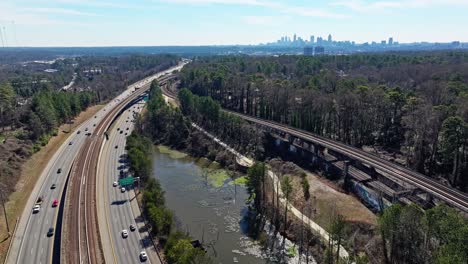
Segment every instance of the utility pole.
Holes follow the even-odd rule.
[[[1,193],[1,197],[4,215],[7,229],[8,236],[10,236],[10,231],[7,215],[5,204],[4,195],[5,192],[4,191],[2,187]],[[2,185],[3,187],[3,184]]]

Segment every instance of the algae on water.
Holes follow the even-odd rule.
[[[159,152],[164,154],[168,154],[171,158],[176,159],[180,159],[184,158],[188,156],[187,154],[176,150],[174,150],[166,146],[160,145],[157,146]]]

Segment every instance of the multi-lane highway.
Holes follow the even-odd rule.
[[[149,88],[149,81],[135,88],[129,96],[119,101],[115,107],[106,113],[102,121],[97,124],[95,130],[86,140],[77,157],[71,174],[65,201],[65,209],[63,219],[62,234],[61,253],[60,260],[65,263],[95,263],[104,261],[103,248],[98,227],[98,221],[96,199],[97,164],[98,164],[101,147],[105,142],[105,135],[107,130],[126,106],[132,104],[142,96]],[[182,68],[185,63],[184,63],[148,78],[147,80],[152,78],[156,79],[173,71]]]
[[[108,132],[109,136],[108,142],[104,145],[101,155],[101,161],[98,167],[98,174],[103,176],[103,184],[97,188],[101,188],[100,197],[104,199],[105,209],[105,220],[108,225],[108,231],[112,249],[112,263],[138,263],[140,260],[139,255],[141,251],[145,251],[142,238],[137,227],[137,222],[130,203],[135,197],[130,195],[128,191],[122,192],[120,186],[114,186],[114,182],[127,175],[121,175],[121,171],[128,172],[125,155],[126,137],[133,131],[134,121],[133,112],[139,113],[143,106],[142,103],[133,106],[122,114],[116,121],[113,126]],[[128,235],[127,239],[122,237],[122,230],[128,230]],[[134,225],[137,230],[133,231],[130,230],[130,225]]]
[[[26,207],[19,222],[17,230],[13,239],[10,253],[8,257],[7,263],[50,263],[52,256],[52,248],[54,236],[47,237],[48,230],[56,224],[59,206],[52,207],[52,204],[55,199],[60,202],[64,186],[73,161],[83,144],[87,133],[92,132],[96,123],[100,121],[106,112],[106,109],[111,109],[117,102],[112,101],[102,109],[93,117],[85,122],[74,131],[62,145],[54,155],[42,173],[39,180],[30,196]],[[32,211],[33,205],[40,196],[42,200],[40,212],[33,214]],[[120,97],[128,96],[129,91],[123,93]],[[55,184],[55,188],[51,189],[53,184]]]
[[[54,235],[48,236],[49,228],[55,228],[58,219],[58,211],[61,201],[62,194],[66,183],[67,177],[71,169],[72,165],[78,154],[84,151],[86,141],[89,141],[89,133],[94,135],[97,125],[117,106],[121,106],[122,101],[127,97],[131,97],[134,89],[142,87],[142,92],[138,91],[139,94],[148,89],[149,83],[153,80],[173,71],[182,68],[184,64],[147,78],[137,83],[132,85],[124,92],[108,104],[93,117],[80,126],[63,144],[54,155],[42,173],[35,187],[28,200],[27,205],[23,212],[13,239],[11,248],[8,256],[7,263],[51,263],[54,239],[57,229]],[[38,213],[32,214],[32,208],[39,197],[42,198],[41,208]],[[60,204],[56,207],[52,207],[52,203],[56,198]],[[51,188],[54,183],[56,188]],[[65,208],[66,211],[71,208]]]

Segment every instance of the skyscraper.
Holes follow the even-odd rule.
[[[331,43],[332,41],[332,36],[330,33],[328,36],[328,42]]]
[[[314,43],[315,39],[316,38],[312,35],[311,37],[310,35],[310,43]]]
[[[393,37],[390,37],[388,41],[388,45],[393,45]]]
[[[293,37],[293,42],[295,43],[297,39],[297,37],[295,33]]]

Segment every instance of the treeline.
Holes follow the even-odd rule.
[[[131,54],[133,55],[109,56],[86,56],[75,58],[73,62],[77,64],[76,70],[77,74],[75,89],[91,89],[97,92],[101,100],[106,100],[112,98],[124,89],[129,85],[148,76],[169,68],[176,65],[180,60],[179,56],[166,54],[150,55],[145,55]]]
[[[149,99],[147,103],[147,112],[143,118],[142,123],[144,126],[143,132],[148,136],[157,144],[164,144],[179,149],[186,147],[190,133],[190,122],[186,119],[178,108],[172,107],[165,102],[161,90],[157,81],[152,81],[149,93]]]
[[[468,181],[468,52],[439,52],[435,53],[415,53],[363,54],[344,56],[327,56],[311,57],[295,56],[261,57],[233,56],[200,58],[183,68],[181,86],[200,96],[210,96],[224,108],[283,123],[359,147],[366,146],[381,147],[393,154],[394,158],[401,156],[406,165],[427,175],[445,177],[452,185],[466,190]]]
[[[23,120],[27,126],[29,133],[29,137],[33,140],[37,140],[45,136],[49,136],[56,133],[55,131],[59,125],[70,121],[78,114],[89,106],[97,102],[96,96],[94,92],[75,92],[71,93],[67,92],[59,92],[48,90],[37,93],[33,96],[30,110]],[[41,143],[47,143],[48,139]]]
[[[207,96],[199,96],[194,94],[189,90],[184,88],[179,91],[178,96],[183,114],[190,118],[194,122],[206,129],[217,136],[225,142],[236,149],[248,154],[258,157],[262,156],[264,151],[262,146],[263,142],[263,134],[240,118],[221,110],[220,103]]]
[[[156,139],[158,135],[162,136],[158,143],[174,143],[183,137],[187,137],[189,132],[185,119],[179,111],[166,105],[163,98],[157,82],[153,82],[150,89],[149,98],[147,105],[147,111],[142,119],[137,122],[138,129],[127,138],[127,153],[131,172],[142,180],[144,186],[142,199],[145,217],[151,227],[151,231],[159,240],[164,246],[165,257],[168,263],[186,264],[193,263],[210,263],[209,257],[205,256],[205,252],[200,248],[194,247],[191,242],[192,240],[188,234],[178,231],[174,225],[174,217],[172,211],[165,206],[164,192],[158,180],[151,176],[151,152],[153,144],[152,139]],[[174,133],[176,131],[180,132],[181,134]]]
[[[386,209],[379,219],[379,230],[383,242],[382,247],[385,263],[410,263],[461,264],[466,263],[468,256],[468,223],[467,219],[454,209],[441,205],[425,211],[415,205],[402,206],[400,205],[394,205]]]

